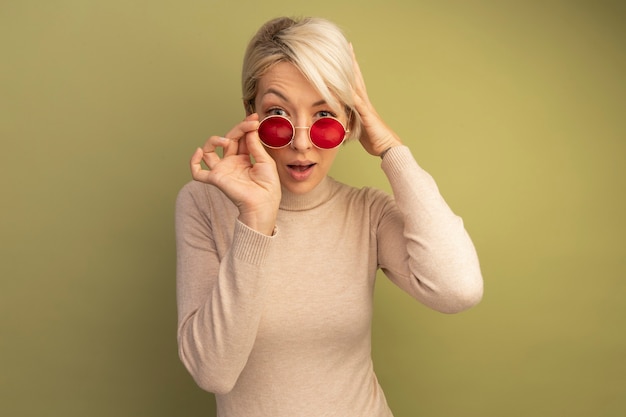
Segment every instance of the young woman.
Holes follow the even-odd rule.
[[[245,55],[243,67],[243,103],[247,116],[224,136],[212,136],[191,157],[192,180],[179,193],[176,210],[178,331],[179,357],[200,387],[215,394],[219,417],[392,416],[374,372],[371,357],[371,327],[374,281],[379,268],[397,285],[423,304],[442,312],[455,313],[475,305],[482,298],[482,278],[475,250],[462,222],[447,206],[430,175],[421,169],[399,137],[381,120],[370,102],[350,44],[335,25],[323,19],[309,18],[298,20],[279,18],[266,23],[251,41]],[[381,167],[393,190],[393,197],[372,188],[357,189],[333,180],[327,175],[343,140],[359,140],[368,153],[382,159]]]

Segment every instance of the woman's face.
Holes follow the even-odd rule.
[[[309,126],[320,117],[334,116],[346,126],[346,114],[335,114],[317,91],[308,81],[297,68],[290,63],[282,62],[273,66],[259,81],[257,95],[255,101],[255,108],[261,120],[270,115],[280,115],[289,118],[294,126]],[[317,149],[311,142],[308,135],[308,129],[295,129],[295,136],[291,144],[281,149],[265,148],[275,161],[282,186],[292,193],[304,194],[314,189],[324,178],[328,173],[331,166],[340,147],[332,149]]]

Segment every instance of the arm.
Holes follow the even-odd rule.
[[[212,221],[225,221],[225,218],[215,219],[209,218],[211,211],[207,206],[208,197],[198,185],[192,183],[182,189],[178,196],[176,209],[178,327],[177,332],[179,357],[198,385],[207,391],[222,393],[230,391],[246,363],[255,339],[264,301],[266,279],[262,275],[262,265],[271,245],[272,238],[251,229],[233,218],[226,218],[235,222],[231,245],[220,258],[218,244],[213,234]]]
[[[261,268],[271,245],[280,198],[280,186],[274,162],[261,145],[257,134],[258,116],[251,115],[234,127],[225,137],[211,136],[202,148],[197,149],[190,161],[192,176],[197,182],[190,183],[178,194],[176,211],[178,332],[179,357],[198,384],[207,391],[225,393],[232,389],[247,361],[255,340],[264,301],[266,281]],[[224,150],[222,158],[215,152],[220,146]],[[208,187],[199,182],[213,185],[218,188]],[[209,169],[202,169],[202,161]]]
[[[447,313],[454,313],[472,307],[482,299],[483,283],[477,255],[473,244],[463,225],[462,219],[454,214],[444,200],[431,176],[416,163],[407,147],[393,147],[384,157],[382,167],[391,184],[395,199],[386,209],[377,230],[380,266],[391,280],[418,300],[435,310]]]
[[[438,311],[452,313],[464,310],[476,304],[482,298],[483,288],[482,277],[475,249],[464,227],[461,219],[452,212],[440,194],[433,178],[417,164],[407,147],[403,146],[399,137],[380,118],[369,99],[359,66],[353,53],[355,80],[354,100],[356,109],[363,124],[363,133],[359,139],[368,154],[382,157],[382,167],[390,182],[396,202],[390,201],[384,210],[377,229],[377,237],[379,252],[379,265],[394,282],[424,304]]]

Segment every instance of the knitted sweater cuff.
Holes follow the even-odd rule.
[[[254,230],[237,220],[234,231],[231,249],[234,257],[250,264],[263,265],[266,259],[274,237],[265,235]]]

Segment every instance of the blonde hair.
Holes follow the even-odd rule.
[[[323,98],[334,111],[344,110],[349,119],[350,138],[358,138],[362,128],[360,118],[354,108],[353,92],[355,87],[355,76],[350,45],[339,27],[328,20],[310,17],[299,19],[281,17],[269,21],[263,25],[249,43],[244,56],[242,72],[242,88],[243,98],[247,110],[253,112],[260,78],[274,65],[280,62],[289,62],[299,69],[305,77],[319,92]]]

